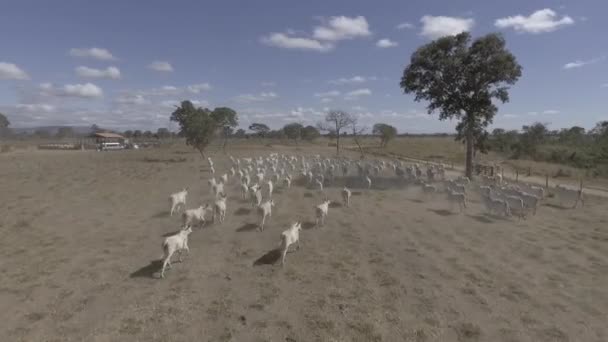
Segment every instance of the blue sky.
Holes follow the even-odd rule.
[[[511,91],[511,102],[501,106],[493,127],[516,128],[537,121],[548,123],[554,129],[576,125],[591,128],[597,121],[608,120],[608,45],[603,37],[608,31],[608,2],[603,0],[515,1],[466,0],[460,1],[275,1],[69,1],[65,0],[49,1],[3,1],[0,22],[0,111],[8,116],[14,127],[49,125],[92,125],[121,129],[176,128],[168,120],[172,106],[182,99],[194,100],[196,104],[207,107],[230,106],[239,112],[242,127],[254,122],[264,122],[275,128],[294,121],[315,124],[328,109],[342,109],[357,115],[363,125],[370,127],[378,121],[393,124],[402,132],[452,132],[455,123],[439,121],[425,112],[423,103],[415,103],[411,96],[402,94],[398,84],[411,53],[419,46],[439,36],[469,30],[475,36],[498,31],[504,34],[508,46],[523,67],[523,76]]]

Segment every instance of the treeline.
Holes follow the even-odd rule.
[[[575,126],[558,130],[549,130],[548,125],[538,122],[531,125],[524,125],[520,131],[497,128],[483,138],[482,147],[501,153],[512,159],[529,159],[564,164],[580,168],[601,168],[600,173],[604,173],[603,169],[608,167],[608,121],[600,121],[593,129],[586,131],[584,127]]]

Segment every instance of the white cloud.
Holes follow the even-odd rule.
[[[308,38],[296,37],[292,37],[287,35],[283,33],[271,33],[271,34],[261,39],[262,43],[270,46],[288,49],[311,50],[322,52],[326,52],[332,49],[334,45],[327,43],[323,43],[317,40]]]
[[[277,94],[273,92],[263,92],[257,95],[253,94],[243,94],[236,97],[235,100],[238,102],[255,102],[266,101],[278,98]]]
[[[387,48],[394,47],[398,46],[398,43],[395,42],[390,40],[391,39],[380,39],[376,44],[377,47],[383,48]]]
[[[520,116],[516,114],[515,114],[505,114],[501,116],[504,118],[516,118]]]
[[[538,115],[538,112],[534,111],[529,111],[531,112],[526,113],[531,116],[535,116]]]
[[[399,30],[412,29],[416,26],[408,22],[404,22],[399,24],[395,27]]]
[[[69,97],[92,98],[98,98],[103,97],[103,93],[102,89],[94,84],[90,83],[80,84],[67,84],[63,86],[56,86],[50,83],[41,83],[38,87],[38,95],[46,97]]]
[[[558,114],[561,112],[558,110],[551,109],[543,111],[543,114],[553,115],[554,114]]]
[[[354,76],[350,78],[340,78],[335,80],[331,80],[327,83],[338,85],[358,84],[366,82],[368,78],[360,76]],[[371,78],[368,79],[371,80]]]
[[[167,91],[177,91],[178,89],[177,87],[173,86],[164,86],[163,85],[162,90]]]
[[[101,48],[94,47],[90,48],[73,48],[69,50],[69,55],[76,57],[88,57],[96,59],[105,61],[116,60],[116,59],[107,49]]]
[[[202,83],[200,84],[196,84],[187,86],[187,91],[191,93],[197,94],[203,91],[206,91],[211,89],[211,86],[207,83]]]
[[[361,96],[368,96],[372,94],[371,90],[367,88],[363,88],[361,89],[353,90],[353,91],[346,93],[345,98],[347,100],[352,100],[357,98]]]
[[[26,80],[30,78],[27,73],[16,65],[11,63],[0,62],[0,80]]]
[[[52,112],[56,109],[53,105],[47,104],[18,104],[14,106],[18,109],[24,110],[30,112]]]
[[[80,66],[75,69],[78,76],[88,78],[100,78],[117,79],[121,79],[121,72],[117,67],[111,66],[105,69],[97,69],[91,68],[84,66]]]
[[[561,27],[574,24],[574,20],[570,17],[566,15],[559,19],[554,11],[546,7],[545,9],[539,10],[533,13],[528,17],[520,15],[513,16],[497,19],[495,22],[495,26],[499,28],[512,28],[516,31],[522,33],[531,33],[535,34],[555,31],[556,30]]]
[[[265,82],[261,82],[261,86],[268,87],[272,87],[276,86],[276,82],[273,82],[267,81]]]
[[[604,88],[608,88],[608,83],[603,83],[605,84],[601,84],[600,87]]]
[[[103,93],[102,89],[95,85],[91,83],[87,83],[85,84],[68,84],[64,86],[58,94],[64,96],[76,97],[89,98],[95,98],[102,97]]]
[[[336,41],[354,39],[354,38],[370,36],[371,34],[368,23],[365,17],[361,16],[354,17],[352,18],[344,16],[337,16],[335,17],[331,17],[324,26],[319,26],[314,29],[313,36],[316,40],[334,42]]]
[[[156,71],[163,72],[171,72],[174,70],[172,66],[169,62],[163,61],[154,61],[148,65],[148,68]]]
[[[302,36],[294,36],[298,33],[288,29],[286,33],[274,32],[262,37],[260,41],[264,44],[275,47],[287,49],[312,50],[312,51],[325,52],[332,50],[336,42],[343,40],[349,40],[371,35],[367,21],[364,16],[353,17],[338,16],[330,18],[324,25],[315,27],[310,37]]]
[[[314,96],[317,97],[327,98],[328,97],[336,97],[341,95],[341,92],[336,90],[331,90],[333,91],[330,91],[322,93],[315,93]]]
[[[300,107],[296,107],[296,108],[291,110],[289,114],[291,114],[288,116],[295,117],[304,117],[308,115],[318,116],[322,116],[325,114],[324,113],[313,108]]]
[[[146,104],[147,102],[143,95],[136,94],[134,95],[130,94],[126,94],[124,95],[119,97],[114,101],[121,104],[130,104],[139,105]]]
[[[422,28],[420,35],[430,39],[434,39],[445,36],[455,35],[465,31],[470,31],[474,25],[474,19],[470,18],[451,17],[443,16],[432,16],[426,15],[421,18]]]
[[[568,69],[580,68],[584,66],[597,63],[602,61],[606,58],[601,57],[603,58],[597,58],[585,61],[581,60],[577,60],[573,62],[568,63],[563,66],[563,69],[569,70]]]
[[[322,103],[329,103],[333,102],[333,99],[331,98],[323,98],[319,101]]]

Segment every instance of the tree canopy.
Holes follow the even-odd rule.
[[[303,127],[301,132],[301,136],[303,140],[312,141],[320,136],[320,132],[319,131],[316,127],[310,125],[305,127]]]
[[[180,135],[186,138],[186,144],[197,149],[202,156],[205,157],[204,151],[210,143],[218,129],[235,126],[238,124],[238,117],[236,112],[229,108],[223,107],[216,108],[214,111],[200,107],[196,108],[190,101],[182,101],[180,106],[171,114],[170,120],[178,123],[180,127]]]
[[[165,139],[170,137],[171,135],[170,131],[166,128],[158,128],[156,134],[156,136],[160,139]]]
[[[522,68],[517,62],[515,56],[506,49],[506,42],[500,34],[493,33],[479,38],[471,43],[471,36],[467,31],[457,35],[442,37],[418,48],[411,56],[410,64],[404,70],[400,85],[405,94],[415,94],[415,101],[428,101],[427,110],[430,115],[438,110],[440,120],[455,118],[461,120],[456,128],[459,133],[459,137],[465,139],[467,145],[466,164],[466,175],[472,177],[473,154],[476,144],[475,137],[480,138],[486,136],[483,132],[492,121],[498,110],[493,100],[505,103],[509,100],[508,90],[521,76]]]
[[[270,129],[266,124],[260,123],[253,123],[249,126],[249,130],[253,131],[254,132],[261,138],[263,138],[270,130]]]
[[[381,147],[386,147],[389,141],[393,139],[397,136],[397,130],[395,127],[388,124],[380,123],[378,123],[373,126],[372,133],[373,134],[380,136],[381,141],[380,143]]]
[[[0,113],[0,129],[4,128],[8,128],[6,127],[10,126],[10,122],[6,116],[4,114]]]
[[[193,104],[189,101],[183,101],[180,108],[178,108],[172,113],[171,120],[177,122],[180,126],[180,132],[186,139],[186,144],[197,149],[202,156],[205,157],[204,151],[211,141],[216,129],[215,121],[211,118],[208,110],[201,108],[195,108]]]
[[[289,123],[291,124],[286,124],[283,128],[284,135],[288,137],[286,138],[293,139],[297,145],[297,140],[302,138],[302,135],[303,125],[299,123]]]

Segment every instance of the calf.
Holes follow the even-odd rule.
[[[180,207],[178,206],[183,206],[185,209],[186,203],[186,201],[188,193],[188,189],[187,187],[182,190],[182,191],[175,193],[174,193],[169,196],[170,208],[170,216],[172,216],[174,211]]]
[[[299,241],[299,233],[301,229],[301,222],[297,222],[292,224],[290,228],[282,232],[281,237],[281,243],[280,248],[282,256],[281,261],[281,267],[285,264],[286,255],[290,246],[297,243],[296,249],[299,249],[300,246]]]
[[[182,227],[191,226],[193,222],[198,223],[201,228],[205,225],[205,215],[206,211],[211,210],[210,206],[208,204],[204,204],[197,208],[193,209],[189,209],[185,211],[182,215],[183,225],[182,223]]]
[[[165,239],[162,245],[163,253],[163,264],[161,272],[161,278],[164,278],[164,271],[167,266],[171,269],[171,264],[170,260],[172,255],[177,251],[179,252],[179,261],[182,262],[182,251],[185,250],[189,253],[188,240],[188,236],[192,231],[191,227],[189,226],[176,234],[168,237]]]
[[[271,199],[263,203],[258,206],[258,213],[261,217],[261,221],[259,229],[262,231],[264,230],[264,225],[266,218],[267,217],[271,218],[272,214],[272,208],[275,204],[273,200]]]
[[[321,226],[324,226],[324,223],[325,219],[328,214],[329,204],[332,202],[329,200],[325,200],[322,204],[315,206],[316,225],[318,228],[320,222]]]

